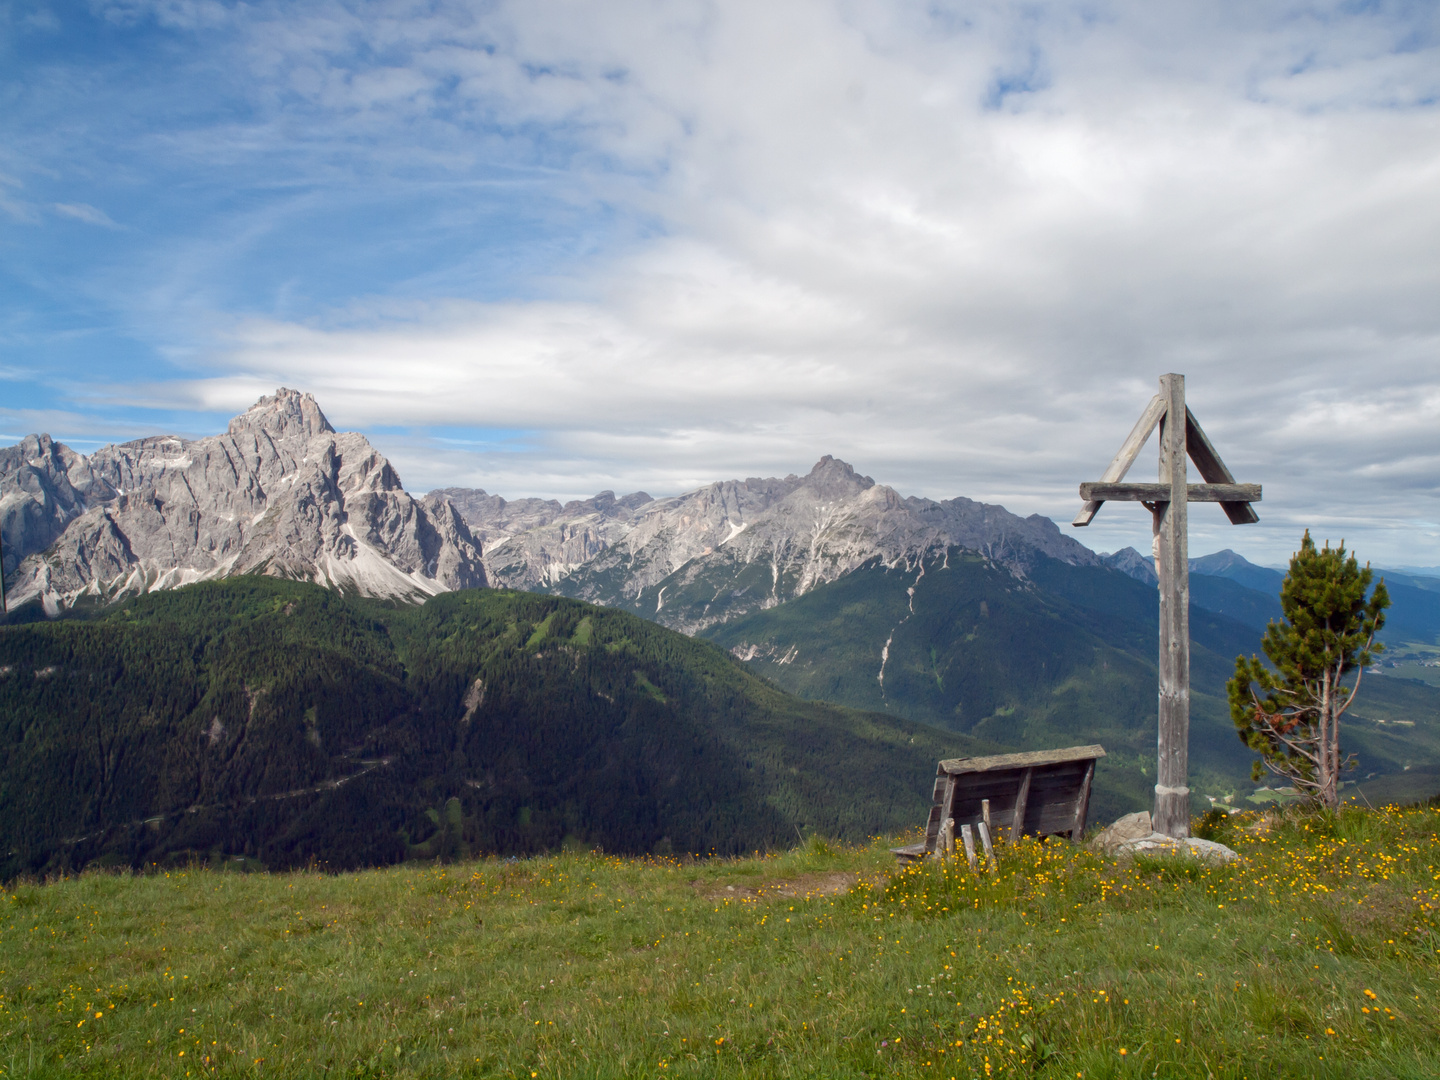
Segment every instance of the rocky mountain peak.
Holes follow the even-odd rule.
[[[830,455],[824,455],[804,479],[803,485],[825,498],[843,498],[869,489],[876,484],[872,477],[859,475],[849,464]]]
[[[305,440],[317,435],[332,434],[336,431],[324,415],[312,394],[281,387],[272,395],[263,396],[245,412],[230,421],[228,433],[234,435],[256,432],[262,432],[278,439],[296,438]]]
[[[487,579],[507,587],[550,590],[599,603],[623,606],[688,633],[779,604],[873,562],[917,573],[926,558],[946,559],[949,548],[972,549],[1021,578],[1038,559],[1051,558],[1076,565],[1095,565],[1097,557],[1042,516],[1020,518],[1001,507],[959,498],[942,502],[903,496],[827,454],[805,476],[719,481],[689,493],[652,500],[644,492],[616,500],[609,492],[567,505],[530,499],[511,502],[481,492],[452,489],[445,492],[483,543]]]
[[[1127,547],[1112,553],[1101,553],[1099,557],[1102,563],[1139,581],[1152,585],[1158,584],[1158,577],[1155,572],[1153,556],[1143,555],[1133,547]]]
[[[336,433],[311,395],[283,387],[231,421],[226,434],[192,440],[160,435],[102,448],[87,458],[43,436],[30,436],[18,446],[0,449],[0,515],[10,607],[37,597],[51,614],[86,594],[112,598],[237,574],[258,573],[308,580],[368,595],[411,598],[486,584],[479,543],[454,507],[442,497],[418,501],[405,492],[391,464],[359,433]]]

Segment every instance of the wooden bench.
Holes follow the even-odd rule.
[[[924,841],[891,850],[900,859],[918,859],[935,853],[947,821],[954,822],[950,836],[985,823],[986,833],[1016,841],[1023,835],[1067,834],[1077,842],[1084,831],[1096,760],[1106,755],[1100,744],[1053,750],[939,761],[932,802]]]

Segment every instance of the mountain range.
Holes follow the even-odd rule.
[[[1270,621],[1283,618],[1278,596],[1285,576],[1283,571],[1250,563],[1234,551],[1227,549],[1189,561],[1192,605],[1225,615],[1262,632]],[[1384,580],[1392,602],[1379,640],[1392,644],[1414,643],[1428,648],[1440,641],[1440,576],[1390,568],[1375,568],[1375,577]],[[1132,547],[1100,555],[1101,562],[1147,585],[1158,585],[1152,558],[1142,555]]]
[[[876,560],[888,566],[916,568],[928,557],[953,547],[972,550],[1020,577],[1041,557],[1077,565],[1097,565],[1098,557],[1039,514],[1023,519],[999,507],[961,498],[940,501],[904,496],[826,455],[804,476],[718,482],[676,498],[655,499],[642,492],[617,499],[610,491],[583,502],[508,501],[478,490],[442,489],[429,497],[449,499],[483,543],[487,573],[494,584],[523,589],[541,589],[642,614],[689,634],[792,600]]]
[[[478,489],[446,488],[416,499],[362,434],[336,433],[311,396],[283,388],[232,420],[226,434],[197,440],[156,437],[80,455],[40,434],[0,452],[0,522],[13,622],[44,613],[106,610],[118,600],[193,582],[258,575],[322,584],[348,596],[410,602],[482,586],[567,597],[619,609],[722,646],[744,666],[793,694],[925,724],[991,745],[1026,748],[1102,740],[1111,751],[1100,776],[1112,803],[1143,802],[1154,753],[1156,595],[1152,562],[1133,549],[1097,555],[1040,515],[1026,517],[964,498],[935,500],[904,496],[826,455],[806,474],[718,482],[673,498],[605,492],[586,500],[507,499]],[[1250,755],[1231,731],[1223,689],[1237,653],[1256,652],[1266,623],[1279,616],[1279,573],[1225,551],[1192,560],[1192,762],[1196,795],[1246,792]],[[1367,776],[1407,778],[1403,791],[1440,780],[1440,690],[1390,679],[1370,682],[1351,725]],[[1431,647],[1440,639],[1440,579],[1385,572],[1394,600],[1386,636]]]
[[[10,610],[37,600],[48,614],[80,602],[105,601],[204,580],[254,573],[315,582],[361,596],[415,600],[453,589],[490,585],[558,594],[623,608],[692,634],[780,605],[873,564],[914,573],[950,548],[975,552],[1020,582],[1046,560],[1074,567],[1107,566],[1153,586],[1153,560],[1132,549],[1097,555],[1038,514],[1020,518],[1001,507],[964,498],[936,500],[905,496],[827,455],[804,476],[721,481],[673,498],[603,492],[587,500],[506,499],[479,489],[443,488],[417,498],[406,492],[393,466],[359,433],[337,433],[311,395],[282,388],[233,419],[224,434],[195,440],[159,435],[82,455],[40,433],[0,450],[0,540]],[[1195,604],[1260,626],[1280,613],[1275,600],[1283,574],[1227,551],[1190,560]],[[1383,570],[1392,593],[1391,635],[1432,642],[1440,629],[1440,578]]]
[[[719,482],[678,497],[655,499],[642,492],[619,498],[606,491],[586,501],[509,500],[475,489],[442,489],[417,500],[405,491],[394,468],[360,433],[336,433],[311,395],[282,388],[232,420],[225,434],[195,440],[158,436],[104,448],[86,457],[42,434],[0,451],[0,529],[11,608],[38,599],[49,614],[92,597],[104,600],[249,572],[309,581],[366,596],[416,599],[452,589],[492,585],[550,591],[636,611],[688,632],[784,602],[879,558],[888,565],[917,565],[926,555],[953,546],[974,550],[1020,576],[1040,555],[1076,565],[1097,565],[1098,557],[1038,514],[1025,518],[961,497],[943,501],[906,497],[826,455],[807,475]]]

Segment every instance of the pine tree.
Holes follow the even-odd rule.
[[[1257,781],[1267,770],[1290,781],[1302,796],[1331,809],[1337,806],[1341,770],[1353,765],[1353,758],[1342,758],[1339,742],[1340,717],[1354,702],[1363,670],[1384,647],[1373,639],[1383,625],[1390,602],[1383,578],[1366,599],[1373,576],[1368,564],[1361,570],[1353,553],[1347,558],[1345,547],[1317,549],[1307,529],[1279,594],[1285,622],[1270,622],[1261,643],[1270,668],[1255,657],[1237,657],[1235,675],[1227,685],[1231,714],[1241,740],[1261,755],[1252,772]],[[1358,668],[1353,687],[1344,686],[1344,678]]]

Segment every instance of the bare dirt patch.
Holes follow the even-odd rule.
[[[1348,935],[1359,933],[1375,934],[1382,930],[1388,933],[1404,933],[1412,929],[1419,930],[1415,923],[1436,907],[1436,899],[1422,890],[1413,894],[1387,882],[1371,882],[1363,893],[1358,890],[1327,894],[1321,898],[1320,909],[1336,930]]]
[[[853,872],[833,872],[808,874],[791,878],[766,880],[749,884],[740,884],[698,880],[690,883],[707,900],[741,900],[758,901],[764,899],[797,898],[806,899],[842,895],[850,891],[860,880],[860,875]]]

